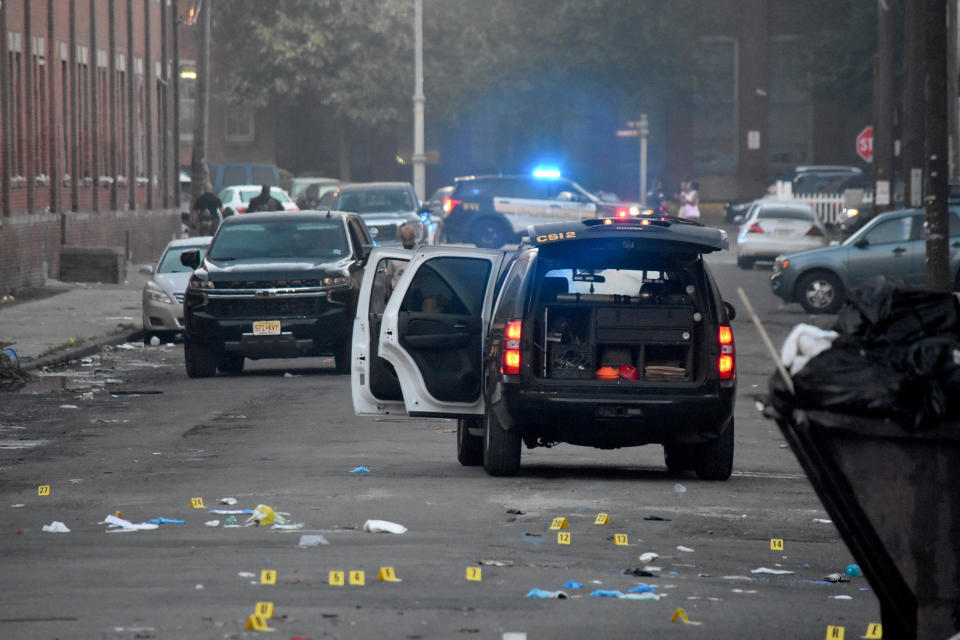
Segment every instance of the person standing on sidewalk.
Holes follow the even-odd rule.
[[[679,205],[678,215],[683,218],[699,220],[700,218],[698,184],[697,182],[686,181],[681,184],[681,190],[678,197]]]

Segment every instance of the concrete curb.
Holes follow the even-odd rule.
[[[53,367],[62,365],[72,360],[78,359],[99,352],[105,347],[130,341],[144,337],[143,329],[121,329],[112,334],[85,341],[82,345],[72,348],[65,349],[54,354],[26,362],[21,362],[21,368],[28,371],[45,367]]]

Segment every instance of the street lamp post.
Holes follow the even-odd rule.
[[[423,93],[423,0],[415,0],[415,90],[413,98],[414,118],[414,152],[412,157],[414,190],[421,201],[425,199],[425,165],[426,157],[424,151],[424,113],[425,97]]]
[[[641,114],[639,122],[639,131],[640,143],[639,148],[640,152],[639,167],[639,176],[640,200],[641,206],[646,207],[647,185],[647,144],[649,133],[649,124],[646,114]]]

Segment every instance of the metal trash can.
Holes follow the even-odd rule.
[[[787,417],[771,411],[781,430],[843,538],[878,597],[881,605],[884,639],[944,640],[960,632],[960,421],[948,421],[926,431],[908,431],[895,422],[832,412],[794,409]]]

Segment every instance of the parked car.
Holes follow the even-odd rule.
[[[834,313],[839,309],[848,290],[869,277],[880,275],[901,280],[908,285],[921,285],[925,279],[925,264],[924,211],[919,209],[909,209],[880,214],[839,245],[779,256],[775,261],[771,284],[773,292],[787,302],[799,302],[809,313]],[[955,277],[955,289],[960,290],[960,207],[951,207],[949,217],[950,251],[950,268]]]
[[[362,273],[373,240],[361,217],[354,214],[307,212],[264,213],[226,218],[204,257],[199,250],[185,251],[180,257],[182,264],[195,270],[188,283],[184,300],[185,358],[187,375],[195,378],[242,371],[245,359],[333,355],[338,373],[349,371],[350,335]]]
[[[218,196],[223,203],[224,209],[229,208],[240,214],[247,213],[250,200],[262,193],[262,185],[237,185],[223,190]],[[299,207],[286,192],[278,187],[270,187],[271,196],[278,200],[286,211],[298,211]]]
[[[673,470],[695,469],[701,479],[725,480],[730,476],[734,452],[735,354],[732,329],[733,307],[724,301],[702,255],[727,248],[725,233],[693,222],[644,218],[605,218],[531,226],[530,240],[515,251],[432,246],[413,251],[378,247],[372,252],[362,285],[353,332],[352,391],[355,411],[361,415],[401,414],[458,419],[457,458],[464,465],[482,465],[490,475],[511,475],[519,471],[522,442],[530,448],[564,442],[603,449],[658,443],[664,445],[666,466]]]
[[[308,210],[313,209],[317,209],[321,198],[326,193],[337,188],[340,184],[340,180],[335,178],[319,177],[295,177],[292,181],[291,196],[294,200],[300,209]]]
[[[741,225],[737,240],[737,265],[744,269],[751,269],[756,260],[771,260],[780,254],[825,246],[827,242],[826,231],[823,225],[818,219],[812,207],[807,203],[761,200],[753,205]]]
[[[428,243],[432,236],[433,228],[429,208],[422,206],[412,185],[407,182],[370,182],[343,185],[325,195],[318,208],[359,213],[371,230],[375,230],[374,237],[378,245],[398,243],[397,232],[402,225],[409,224],[417,230],[417,243]]]
[[[214,192],[218,193],[228,187],[240,185],[261,185],[280,186],[279,172],[276,166],[262,163],[234,162],[209,164],[210,179]]]
[[[604,215],[639,215],[641,210],[638,204],[606,202],[578,184],[555,173],[535,173],[531,175],[487,175],[456,178],[454,192],[444,200],[444,232],[449,242],[470,242],[481,248],[499,248],[509,242],[518,240],[530,225],[598,217]]]
[[[183,265],[180,260],[180,255],[185,251],[197,250],[199,257],[203,256],[211,240],[211,236],[200,236],[173,240],[167,245],[156,265],[149,265],[141,269],[142,273],[151,275],[142,292],[142,320],[144,332],[168,339],[183,331],[183,303],[184,293],[193,270]]]

